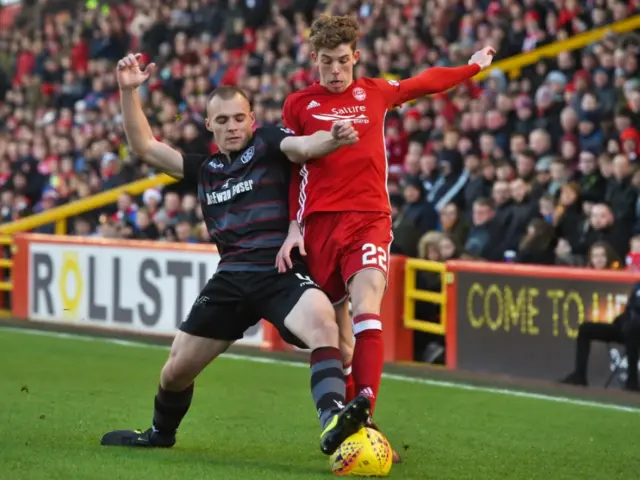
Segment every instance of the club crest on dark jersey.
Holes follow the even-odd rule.
[[[255,152],[255,148],[256,147],[252,146],[246,150],[242,155],[240,159],[243,164],[245,164],[249,162],[253,157]]]

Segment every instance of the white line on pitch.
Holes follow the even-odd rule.
[[[580,406],[626,412],[640,413],[640,408],[613,404],[531,392],[481,386],[455,382],[412,377],[403,375],[384,373],[383,378],[395,381],[438,387],[487,393],[537,400],[541,400]],[[10,331],[16,333],[36,335],[84,341],[96,341],[130,347],[159,349],[168,350],[168,346],[152,344],[141,342],[103,337],[90,336],[83,334],[75,334],[0,326],[0,330]],[[223,357],[229,359],[258,363],[288,366],[299,368],[308,368],[307,363],[264,357],[225,353]]]

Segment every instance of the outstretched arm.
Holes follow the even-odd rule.
[[[148,121],[143,111],[137,89],[123,89],[120,93],[124,129],[129,145],[134,152],[141,157],[144,162],[176,178],[183,178],[183,158],[181,154],[169,146],[155,139]]]
[[[155,140],[151,128],[142,108],[137,88],[148,79],[155,68],[154,64],[147,65],[144,69],[139,65],[140,54],[130,54],[118,61],[116,74],[120,90],[120,99],[125,133],[131,149],[148,164],[177,178],[182,178],[184,174],[183,159],[181,154],[167,145]]]
[[[428,95],[446,91],[471,78],[491,64],[495,50],[490,47],[486,47],[475,53],[471,58],[468,65],[457,67],[432,67],[413,77],[399,81],[379,81],[393,105],[397,105]]]
[[[282,151],[293,163],[304,163],[309,160],[315,158],[319,158],[332,153],[340,147],[355,144],[358,140],[358,133],[353,127],[350,122],[333,123],[331,131],[319,131],[311,135],[305,136],[290,136],[283,139],[280,145]]]

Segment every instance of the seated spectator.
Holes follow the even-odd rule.
[[[460,245],[456,243],[454,238],[449,234],[444,234],[444,236],[439,240],[438,245],[440,261],[444,262],[460,258],[461,254],[461,250]]]
[[[604,201],[607,186],[604,178],[598,167],[596,156],[592,153],[587,151],[583,151],[579,153],[578,168],[578,172],[577,177],[581,194],[584,198],[596,203]]]
[[[494,182],[491,194],[491,197],[494,203],[496,210],[496,223],[505,228],[509,223],[511,219],[513,204],[509,182],[499,180]]]
[[[420,234],[422,234],[435,229],[437,225],[437,216],[431,204],[427,203],[425,199],[426,194],[423,183],[419,177],[415,176],[406,178],[403,183],[403,187],[404,205],[395,222],[398,227],[405,223],[407,223],[415,227]]]
[[[640,235],[636,235],[630,239],[630,245],[629,252],[625,260],[627,270],[635,272],[640,271]]]
[[[137,233],[137,238],[141,239],[156,240],[160,238],[160,234],[156,225],[152,220],[150,212],[147,208],[143,207],[138,210],[136,215],[135,222],[136,222],[135,226]]]
[[[586,220],[580,200],[580,187],[574,183],[570,183],[563,186],[560,191],[560,196],[558,204],[553,214],[553,223],[555,226],[558,237],[567,240],[570,245],[577,245],[581,236],[587,227]]]
[[[588,252],[593,244],[602,241],[609,243],[620,258],[624,258],[628,247],[628,239],[621,235],[619,227],[615,224],[613,215],[607,204],[596,204],[591,209],[588,226],[582,233],[576,245],[571,246],[572,253],[580,255],[587,256]]]
[[[196,238],[194,234],[194,228],[192,224],[188,220],[184,219],[178,221],[175,226],[176,241],[183,243],[196,243]]]
[[[440,211],[447,203],[453,202],[461,206],[464,199],[464,189],[469,177],[469,172],[464,170],[463,161],[461,154],[457,149],[457,143],[460,137],[458,132],[454,130],[448,130],[444,137],[443,148],[436,152],[440,175],[429,193],[427,197],[428,202],[432,204],[436,211]]]
[[[465,244],[469,233],[470,227],[466,219],[462,217],[459,209],[455,203],[450,203],[445,205],[440,212],[440,224],[442,231],[452,238],[456,245],[461,246]]]
[[[523,238],[519,245],[516,259],[520,263],[547,265],[551,265],[555,264],[555,249],[557,245],[557,240],[554,228],[551,224],[540,218],[535,218],[529,223],[526,234]]]
[[[531,197],[531,185],[519,178],[512,181],[510,185],[511,195],[514,201],[512,212],[509,223],[505,225],[505,229],[501,247],[503,252],[508,250],[517,251],[519,245],[522,239],[525,235],[530,221],[539,215],[537,201]]]
[[[614,157],[613,162],[613,173],[611,178],[607,182],[607,189],[605,195],[605,201],[609,206],[617,223],[617,226],[620,234],[625,236],[625,246],[632,235],[633,227],[636,220],[635,212],[637,196],[636,190],[632,183],[632,172],[629,160],[625,154],[619,154]]]
[[[538,202],[538,212],[541,218],[545,221],[549,223],[554,223],[554,215],[556,207],[554,198],[550,193],[546,193],[541,196]]]
[[[503,259],[503,251],[500,247],[499,243],[494,240],[500,237],[501,226],[496,223],[495,216],[495,208],[491,200],[485,198],[481,198],[474,202],[472,220],[473,223],[464,247],[464,252],[475,258],[491,261],[499,261]]]
[[[604,241],[600,241],[593,244],[590,249],[588,255],[588,267],[599,270],[603,270],[616,269],[620,268],[620,262],[612,246],[608,243]]]
[[[563,159],[556,157],[552,161],[550,167],[550,182],[546,190],[550,194],[555,197],[559,196],[561,187],[566,184],[569,180],[570,175],[569,170]]]

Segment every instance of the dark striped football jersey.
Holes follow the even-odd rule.
[[[288,194],[290,175],[290,162],[280,148],[283,138],[294,134],[290,130],[277,127],[262,127],[255,131],[252,138],[243,150],[231,154],[230,159],[222,153],[211,155],[184,155],[184,178],[187,183],[196,185],[199,199],[209,235],[218,248],[221,258],[218,271],[262,271],[274,268],[275,258],[288,233]]]

